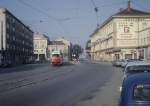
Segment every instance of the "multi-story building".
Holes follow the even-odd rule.
[[[139,39],[138,37],[139,41],[138,39],[139,46],[138,50],[139,54],[139,57],[143,59],[150,59],[150,19],[147,19],[147,21],[141,24],[143,25],[140,25],[139,34]]]
[[[67,40],[63,38],[59,38],[54,41],[51,41],[49,45],[48,44],[49,48],[48,46],[49,49],[48,49],[50,53],[55,50],[60,50],[63,54],[63,56],[69,59],[71,58],[71,45],[70,41]]]
[[[48,59],[47,57],[48,55],[48,47],[49,39],[46,35],[39,33],[35,33],[34,36],[34,41],[33,39],[34,43],[34,57],[35,61],[44,61]]]
[[[71,42],[65,39],[63,38],[65,37],[62,37],[55,40],[56,41],[61,41],[65,44],[64,55],[65,56],[69,57],[70,59],[71,53],[71,46],[72,46]]]
[[[31,29],[27,26],[24,24],[10,12],[6,9],[2,8],[0,8],[0,63],[1,65],[16,64],[24,63],[28,62],[32,60],[33,52],[33,33]]]
[[[50,53],[51,53],[56,50],[58,50],[62,52],[62,54],[65,50],[65,44],[61,41],[50,41],[49,46],[48,44],[48,49]]]
[[[131,8],[130,3],[129,1],[127,9],[121,10],[117,13],[113,15],[104,22],[100,27],[95,30],[93,34],[91,34],[91,45],[92,43],[91,51],[92,55],[91,58],[95,60],[104,60],[111,61],[117,59],[140,58],[144,58],[145,55],[145,58],[148,54],[147,53],[150,42],[150,37],[149,39],[150,34],[149,30],[150,26],[150,13],[145,12],[141,11]]]

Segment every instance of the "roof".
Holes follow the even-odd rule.
[[[133,62],[129,62],[126,67],[130,66],[141,65],[150,65],[150,61],[135,61]]]
[[[50,41],[50,44],[48,45],[66,45],[61,41]]]
[[[125,15],[123,16],[129,15],[133,16],[134,14],[134,16],[145,15],[150,15],[150,13],[142,11],[136,9],[130,8],[131,9],[127,8],[113,15],[114,16],[121,16]]]
[[[133,85],[140,83],[149,83],[150,85],[150,73],[141,73],[139,74],[134,74],[130,76],[123,81],[124,83],[125,84],[132,85],[135,84]]]
[[[4,12],[2,13],[7,13],[8,14],[16,20],[27,29],[33,33],[34,33],[30,27],[30,26],[25,24],[25,23],[21,21],[22,20],[17,17],[6,8],[1,8],[0,6],[0,11]]]
[[[63,38],[65,37],[62,37],[55,40],[56,41],[61,41],[66,45],[70,46],[71,45],[70,41],[69,41],[65,39]]]
[[[130,8],[132,7],[127,7],[126,9],[122,10],[117,13],[116,13],[111,16],[105,21],[97,28],[96,29],[90,36],[91,37],[98,32],[98,30],[108,23],[110,21],[115,17],[120,16],[149,16],[150,18],[150,13],[148,12],[141,11],[136,9]]]

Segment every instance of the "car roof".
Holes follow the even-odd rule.
[[[132,61],[134,62],[129,62],[126,67],[130,66],[141,65],[150,65],[150,62],[148,61]]]
[[[134,74],[125,79],[123,80],[125,81],[123,81],[125,85],[128,84],[126,85],[131,85],[141,83],[139,84],[145,83],[149,83],[150,85],[150,73],[137,73],[139,74]]]

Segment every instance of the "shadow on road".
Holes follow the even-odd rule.
[[[69,62],[65,62],[61,65],[53,65],[51,66],[57,67],[61,67],[70,66],[75,65],[73,63]]]
[[[31,71],[37,68],[46,66],[47,65],[48,65],[48,63],[46,64],[31,64],[21,65],[13,67],[10,67],[0,68],[0,74],[9,73],[17,72],[24,71]]]
[[[38,68],[46,67],[47,65],[47,67],[51,66],[50,63],[37,63],[35,64],[29,64],[21,65],[13,67],[10,67],[0,68],[0,74],[11,73],[16,72],[27,71],[31,71],[35,69],[40,69]],[[62,67],[74,65],[70,62],[64,62],[63,65],[57,65],[55,66],[54,64],[54,67]]]

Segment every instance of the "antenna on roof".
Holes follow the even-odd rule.
[[[128,3],[128,10],[130,13],[131,7],[131,0],[129,0]]]

